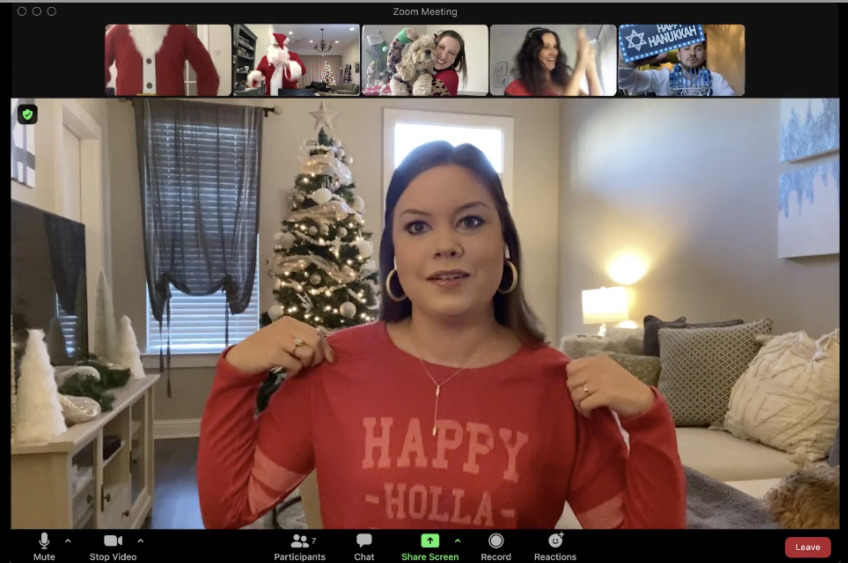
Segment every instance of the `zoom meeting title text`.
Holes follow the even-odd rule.
[[[458,14],[458,10],[449,8],[419,8],[397,7],[393,7],[393,16],[424,16],[447,17],[456,18]]]

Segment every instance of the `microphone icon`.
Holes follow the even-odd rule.
[[[49,543],[48,535],[46,532],[42,532],[41,535],[39,543],[42,547],[42,549],[46,550],[50,542]]]

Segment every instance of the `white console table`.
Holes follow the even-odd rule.
[[[151,374],[142,379],[131,379],[124,387],[110,390],[115,397],[112,410],[103,413],[94,420],[69,427],[67,431],[49,442],[29,443],[13,443],[11,447],[11,527],[43,529],[119,529],[140,528],[152,509],[154,485],[153,456],[153,386],[159,378],[159,374]],[[102,454],[106,437],[119,440],[119,446],[106,457]]]

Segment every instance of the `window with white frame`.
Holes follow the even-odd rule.
[[[260,317],[259,304],[259,274],[257,257],[257,270],[249,307],[243,312],[236,315],[228,314],[225,294],[223,290],[207,296],[189,296],[171,286],[170,311],[170,346],[172,354],[216,354],[223,351],[225,347],[239,342],[258,330]],[[160,349],[164,350],[168,344],[167,318],[163,318],[161,336],[158,322],[153,315],[150,306],[149,295],[147,291],[147,353],[159,353]]]
[[[410,152],[422,144],[437,140],[444,140],[455,146],[465,143],[473,144],[484,153],[501,179],[507,201],[511,207],[513,200],[513,121],[511,117],[393,109],[386,108],[384,112],[384,165],[383,176],[384,196],[387,191],[393,172]]]

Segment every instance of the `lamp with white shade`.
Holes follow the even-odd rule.
[[[598,336],[606,336],[606,323],[614,323],[627,320],[629,316],[628,298],[626,288],[621,286],[582,291],[582,302],[583,322],[587,325],[600,324]]]

